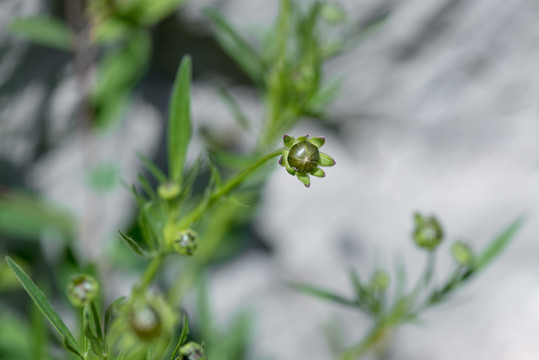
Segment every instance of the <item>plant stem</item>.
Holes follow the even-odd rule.
[[[339,360],[355,360],[363,355],[373,347],[383,342],[388,332],[391,328],[391,326],[387,325],[385,321],[380,321],[375,325],[362,341],[345,351],[339,358]]]
[[[160,267],[162,263],[165,255],[160,253],[152,259],[139,283],[135,288],[137,292],[143,292],[149,285],[157,274]]]
[[[247,168],[229,180],[221,187],[210,194],[206,201],[202,201],[197,207],[188,214],[181,223],[181,228],[187,227],[201,217],[204,211],[210,207],[223,197],[243,183],[252,173],[269,160],[281,154],[283,150],[279,149],[272,152],[264,156],[252,164]]]

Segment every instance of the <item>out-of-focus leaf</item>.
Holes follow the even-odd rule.
[[[155,164],[147,157],[140,153],[136,153],[139,158],[143,163],[148,171],[161,183],[165,183],[167,180],[167,178],[164,172]]]
[[[31,41],[39,44],[53,47],[65,50],[70,50],[72,43],[71,33],[68,27],[62,22],[60,20],[49,17],[40,16],[14,19],[9,26],[9,31],[16,35],[26,38]]]
[[[113,17],[109,17],[101,20],[96,23],[91,34],[93,41],[98,44],[105,44],[105,43],[119,40],[127,36],[129,29],[128,24]]]
[[[389,13],[385,13],[372,19],[362,26],[360,26],[358,30],[350,36],[349,40],[346,42],[339,53],[350,50],[354,48],[359,44],[381,28],[389,18]]]
[[[227,54],[233,58],[236,62],[255,83],[260,86],[262,84],[263,72],[263,65],[261,59],[252,47],[227,21],[218,11],[210,8],[206,8],[202,12],[210,18],[216,27],[216,37],[221,46]]]
[[[69,212],[61,209],[38,198],[21,193],[11,193],[9,194],[0,196],[0,232],[11,235],[29,239],[37,239],[46,231],[52,231],[57,234],[64,240],[70,240],[75,236],[76,230],[76,224],[75,220]]]
[[[151,49],[151,42],[148,33],[141,31],[131,31],[126,43],[117,50],[110,51],[100,63],[98,70],[97,81],[96,86],[93,92],[92,102],[95,109],[96,123],[98,127],[105,128],[117,122],[130,97],[131,91],[143,74],[149,58]]]
[[[482,252],[477,256],[477,260],[472,268],[474,272],[478,271],[482,269],[492,262],[495,258],[499,256],[513,238],[524,222],[524,218],[521,217],[516,220],[500,233],[497,237],[492,240]]]
[[[147,179],[140,174],[137,174],[137,179],[142,188],[150,199],[153,201],[157,201],[157,196],[154,190],[149,183]]]
[[[318,114],[324,111],[324,110],[337,96],[342,85],[342,79],[337,79],[327,82],[323,86],[319,87],[309,101],[307,108],[307,112],[314,114]]]
[[[31,352],[34,340],[26,322],[25,319],[17,317],[15,312],[2,308],[0,312],[0,354],[3,358],[8,359],[27,360],[36,359]]]
[[[105,312],[104,323],[104,328],[105,338],[108,333],[108,330],[111,322],[113,310],[119,306],[125,299],[125,297],[123,296],[116,299],[112,302],[110,303]]]
[[[102,192],[107,192],[113,189],[118,183],[119,175],[118,167],[112,163],[102,163],[93,168],[91,168],[88,174],[87,179],[88,183],[95,189]]]
[[[64,345],[68,345],[68,350],[73,351],[83,359],[85,359],[74,337],[58,314],[52,307],[41,290],[39,289],[26,273],[10,258],[6,256],[6,261],[17,277],[23,287],[30,296],[36,305],[42,313],[49,321],[62,337],[64,341]]]
[[[48,331],[45,320],[38,308],[35,304],[31,303],[28,305],[31,306],[30,315],[31,315],[32,343],[33,359],[45,359],[45,354],[46,348],[48,344]]]
[[[297,291],[310,295],[327,301],[334,302],[344,305],[353,307],[357,307],[357,302],[344,297],[327,290],[316,287],[311,285],[303,284],[297,284],[289,283],[288,285]]]
[[[191,86],[191,58],[187,55],[182,61],[178,70],[169,106],[168,133],[168,149],[169,175],[171,179],[177,183],[181,183],[183,170],[186,158],[191,135],[191,117],[190,108]]]
[[[217,93],[221,98],[224,103],[228,108],[233,117],[244,130],[248,131],[250,128],[249,120],[239,105],[226,89],[222,86],[217,87]]]
[[[142,3],[144,8],[142,12],[141,11],[140,21],[145,24],[154,24],[166,17],[174,12],[176,8],[183,4],[186,0],[143,0]]]

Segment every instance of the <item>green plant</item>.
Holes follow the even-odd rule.
[[[125,185],[133,195],[138,209],[134,231],[119,231],[119,236],[145,268],[128,295],[105,304],[104,287],[93,270],[70,269],[72,276],[66,288],[67,297],[78,312],[80,334],[69,328],[42,291],[29,277],[18,262],[7,256],[6,263],[36,305],[31,319],[33,330],[19,329],[20,333],[32,333],[36,351],[26,357],[43,358],[47,333],[39,315],[44,315],[59,335],[62,346],[77,357],[85,360],[106,359],[236,360],[245,358],[250,325],[248,316],[242,312],[223,330],[215,327],[209,302],[205,275],[207,267],[227,254],[222,245],[231,227],[247,212],[244,204],[255,205],[260,186],[267,176],[265,165],[280,156],[279,164],[308,188],[311,183],[310,175],[324,178],[325,172],[320,168],[336,165],[332,157],[319,151],[326,141],[323,137],[283,136],[304,118],[326,119],[327,107],[338,93],[339,81],[325,81],[322,69],[324,61],[346,50],[381,22],[381,18],[355,32],[345,18],[344,11],[336,5],[316,2],[304,9],[290,0],[282,0],[275,26],[257,43],[252,43],[242,36],[216,11],[209,9],[205,11],[216,27],[216,37],[227,53],[236,60],[258,89],[266,111],[260,132],[253,130],[246,115],[224,87],[219,90],[223,100],[244,130],[257,139],[256,145],[246,154],[237,154],[212,146],[193,163],[186,161],[192,134],[191,105],[191,58],[185,57],[179,67],[170,100],[167,128],[168,172],[164,171],[142,154],[139,158],[156,185],[142,175],[137,176],[138,185]],[[13,21],[12,31],[41,43],[75,52],[76,57],[99,48],[106,54],[97,62],[97,82],[84,90],[92,119],[101,126],[116,122],[148,60],[151,45],[148,27],[169,14],[182,0],[96,1],[86,8],[91,30],[91,49],[72,48],[86,33],[73,31],[57,20],[34,18]],[[418,214],[413,237],[416,244],[428,253],[427,268],[415,287],[406,293],[397,274],[395,297],[391,298],[389,271],[377,269],[366,283],[354,272],[350,273],[356,296],[351,299],[310,285],[292,284],[298,290],[360,310],[372,317],[373,327],[364,339],[344,352],[340,360],[354,359],[373,349],[384,350],[390,333],[401,324],[416,320],[425,309],[440,303],[487,265],[503,250],[521,224],[521,220],[516,221],[480,253],[474,254],[466,243],[456,242],[451,248],[458,267],[440,286],[429,287],[434,269],[435,253],[443,238],[442,227],[434,217],[424,217]],[[72,219],[64,210],[50,211],[42,200],[23,195],[11,195],[0,197],[0,227],[12,233],[35,238],[47,228],[54,228],[67,243],[77,234]],[[198,286],[196,333],[189,339],[189,318],[181,306],[186,293]],[[181,260],[182,267],[170,284],[159,278],[167,259]],[[195,188],[208,174],[209,178],[200,191]],[[282,135],[283,147],[273,148]],[[3,321],[17,323],[6,316]]]
[[[368,281],[363,281],[355,270],[350,270],[350,278],[354,291],[354,296],[350,298],[315,286],[303,284],[290,284],[294,289],[319,298],[344,305],[368,315],[371,319],[372,325],[370,330],[359,342],[340,353],[339,360],[354,360],[370,352],[376,353],[382,359],[388,348],[391,336],[400,325],[417,321],[425,310],[446,301],[458,289],[473,278],[499,255],[511,241],[523,222],[522,218],[517,219],[487,244],[481,252],[474,253],[468,244],[461,241],[454,242],[451,247],[451,252],[455,262],[455,269],[438,285],[431,284],[435,266],[435,258],[436,252],[444,238],[442,226],[434,216],[424,216],[418,213],[414,215],[415,226],[411,236],[419,248],[427,252],[427,259],[425,268],[414,287],[409,290],[405,289],[405,269],[400,267],[395,277],[395,291],[389,291],[390,279],[389,270],[376,269]]]
[[[180,66],[171,99],[168,127],[168,143],[169,177],[163,173],[145,158],[144,163],[159,182],[157,193],[142,176],[138,178],[145,193],[139,193],[135,187],[131,188],[139,208],[139,223],[144,239],[143,245],[120,231],[121,236],[134,253],[149,260],[148,266],[128,298],[115,301],[106,309],[100,309],[97,303],[99,284],[93,277],[86,275],[73,276],[66,291],[72,304],[77,307],[84,307],[82,322],[84,340],[82,344],[76,339],[50,304],[42,292],[13,260],[7,258],[8,264],[40,310],[61,335],[63,347],[83,359],[139,359],[160,359],[171,346],[175,327],[181,315],[174,308],[175,301],[169,301],[161,294],[154,295],[147,289],[159,272],[165,257],[175,253],[185,256],[192,256],[197,249],[198,235],[193,229],[201,218],[211,207],[238,187],[267,161],[281,154],[281,149],[268,153],[223,183],[216,169],[203,196],[197,199],[191,199],[195,170],[184,173],[186,155],[191,133],[190,99],[191,59],[186,57]],[[194,343],[183,344],[181,337],[178,343],[180,359],[204,359],[202,347]]]

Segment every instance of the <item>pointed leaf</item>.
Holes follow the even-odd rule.
[[[217,93],[220,97],[229,110],[233,117],[244,130],[249,131],[250,127],[249,119],[243,111],[240,106],[230,94],[222,85],[217,88]]]
[[[69,28],[61,21],[57,19],[43,16],[35,16],[31,17],[14,19],[9,25],[9,31],[13,34],[24,37],[31,41],[39,44],[53,47],[65,50],[71,50],[72,38]]]
[[[141,153],[137,153],[137,155],[141,161],[142,161],[146,168],[152,175],[156,179],[161,183],[165,183],[167,182],[167,178],[164,172],[155,164],[147,157]]]
[[[140,256],[146,258],[148,257],[148,253],[133,239],[120,231],[118,231],[122,238],[133,251]]]
[[[524,218],[520,217],[511,224],[504,230],[494,239],[487,246],[482,253],[477,256],[477,260],[473,268],[474,272],[478,271],[482,269],[492,262],[497,256],[499,256],[513,238],[524,222]]]
[[[309,173],[312,175],[320,178],[321,178],[325,177],[325,173],[322,169],[318,168]]]
[[[297,291],[325,300],[338,303],[344,305],[353,307],[357,307],[356,301],[346,298],[342,296],[321,288],[309,285],[303,284],[297,284],[289,283],[288,285]]]
[[[308,174],[297,172],[296,175],[299,180],[306,186],[304,187],[310,187],[310,179]]]
[[[182,331],[180,335],[179,340],[170,358],[170,360],[174,360],[177,353],[182,345],[186,342],[189,332],[189,322],[188,315],[185,313],[183,317],[183,322]]]
[[[284,135],[283,138],[283,143],[286,148],[290,149],[293,145],[295,141],[296,140],[292,137],[287,135]]]
[[[30,296],[43,315],[47,318],[57,331],[64,339],[64,343],[70,348],[68,349],[83,358],[82,353],[74,337],[58,314],[52,307],[41,290],[39,289],[31,279],[10,257],[6,257],[6,261],[17,277],[23,287]]]
[[[324,153],[319,153],[320,157],[320,158],[319,162],[320,166],[331,166],[335,165],[336,162],[335,161],[332,157]]]
[[[106,310],[104,319],[104,323],[105,337],[108,333],[108,331],[111,321],[112,317],[112,313],[117,306],[125,300],[125,296],[123,296],[116,299],[112,302],[109,305]]]
[[[255,83],[255,84],[260,85],[262,81],[263,71],[263,65],[261,60],[257,53],[245,39],[237,33],[237,32],[220,13],[213,9],[207,8],[202,12],[212,20],[217,29],[216,34],[218,42],[226,53],[234,59],[237,63]]]
[[[312,144],[319,148],[324,145],[325,141],[325,138],[323,137],[316,137],[314,138],[310,138],[308,141]]]
[[[147,179],[142,176],[141,174],[137,174],[137,179],[139,183],[144,191],[149,197],[151,200],[156,201],[157,197],[155,192],[152,187],[149,183]]]
[[[191,120],[190,107],[191,85],[191,58],[187,55],[182,61],[179,67],[175,81],[169,107],[168,132],[168,151],[169,173],[171,179],[177,183],[181,183],[182,174],[186,158],[191,135]]]

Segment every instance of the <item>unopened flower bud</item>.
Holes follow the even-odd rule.
[[[82,274],[83,275],[76,275],[72,276],[69,283],[67,287],[67,295],[69,300],[73,306],[78,307],[82,307],[86,305],[91,303],[97,296],[99,292],[99,284],[95,278],[91,276]]]
[[[390,281],[390,279],[389,275],[386,271],[380,270],[375,272],[371,278],[371,281],[370,281],[372,288],[378,291],[382,291],[386,290],[389,285]]]
[[[172,245],[175,251],[183,255],[189,256],[193,255],[198,246],[198,235],[194,230],[188,229],[177,233],[175,237],[174,237],[172,241]]]
[[[162,331],[162,322],[159,314],[151,305],[145,305],[140,307],[133,309],[129,317],[129,323],[131,328],[138,338],[145,341],[150,341],[160,336]]]
[[[337,4],[331,3],[324,3],[321,9],[321,15],[323,19],[327,22],[331,24],[337,24],[342,22],[345,20],[346,16],[345,12],[343,8]]]
[[[429,251],[435,250],[439,245],[443,239],[444,234],[441,226],[437,219],[434,216],[426,217],[420,214],[416,213],[414,217],[415,224],[415,228],[413,233],[413,237],[416,245]]]
[[[474,257],[473,253],[469,245],[461,241],[454,242],[451,247],[451,250],[453,257],[457,263],[457,264],[465,266],[472,264]]]
[[[157,190],[159,197],[165,200],[171,200],[178,196],[181,190],[179,185],[173,182],[169,182],[167,183],[161,184],[159,185]]]
[[[178,360],[206,360],[207,358],[204,350],[202,346],[194,342],[190,342],[185,345],[182,346],[179,351],[179,356]]]

